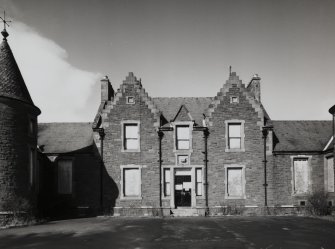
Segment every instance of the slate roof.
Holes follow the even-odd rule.
[[[271,120],[274,127],[274,132],[279,142],[274,146],[274,151],[286,151],[286,152],[290,151],[294,152],[295,151],[322,151],[327,144],[329,140],[332,135],[332,121],[277,121]]]
[[[174,119],[182,105],[184,105],[190,113],[192,117],[198,125],[202,126],[203,114],[209,106],[214,98],[208,97],[170,97],[172,98],[166,97],[159,97],[157,98],[153,98],[153,102],[162,113],[165,118],[169,121]]]
[[[43,153],[67,153],[79,150],[87,147],[93,145],[93,138],[92,123],[38,123],[38,144],[41,149]]]
[[[34,105],[24,81],[20,71],[10,47],[7,41],[3,40],[0,46],[0,96],[11,98],[25,102],[29,104]]]

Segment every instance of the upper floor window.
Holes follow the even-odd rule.
[[[123,140],[122,151],[139,151],[140,149],[140,141],[139,126],[139,122],[133,121],[135,122],[125,122],[122,124],[123,134],[122,132]]]
[[[70,159],[62,159],[58,161],[58,193],[61,194],[72,194],[72,160]]]
[[[241,123],[231,123],[229,124],[228,125],[228,145],[230,149],[240,149],[241,147]]]
[[[28,123],[28,132],[30,136],[34,136],[36,132],[36,123],[35,119],[31,118],[29,118]]]
[[[130,104],[135,104],[135,97],[131,96],[127,96],[126,98],[127,102],[125,103]]]
[[[307,194],[309,189],[309,161],[307,157],[305,158],[296,157],[298,158],[293,158],[293,190],[294,194]]]
[[[230,99],[230,103],[235,103],[233,104],[239,103],[239,98],[236,96],[231,96]]]
[[[226,121],[226,151],[244,151],[244,121]]]
[[[189,125],[177,125],[176,128],[176,149],[179,150],[186,150],[190,149],[190,130]]]

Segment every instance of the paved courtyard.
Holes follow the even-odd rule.
[[[95,248],[100,249],[107,248],[111,249],[120,248],[170,248],[272,248],[335,248],[335,223],[312,218],[294,217],[228,217],[216,218],[195,217],[191,218],[94,218],[60,221],[29,227],[0,230],[0,249],[15,248],[39,248],[43,249],[62,248]]]

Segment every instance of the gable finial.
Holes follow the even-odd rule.
[[[232,66],[230,64],[229,69],[229,76],[231,76],[232,72]]]
[[[9,28],[9,24],[7,23],[11,22],[10,20],[6,20],[6,15],[4,10],[4,16],[3,18],[0,16],[1,19],[4,24],[4,28],[2,32],[1,33],[3,36],[4,37],[3,40],[8,40],[6,39],[9,35],[6,29],[6,24]]]

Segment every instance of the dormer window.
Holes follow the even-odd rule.
[[[179,150],[186,150],[190,149],[190,129],[189,125],[177,125],[176,128],[176,149]]]

